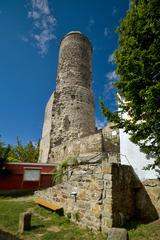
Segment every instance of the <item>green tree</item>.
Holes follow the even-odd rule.
[[[0,162],[4,160],[1,159],[4,159],[5,151],[5,146],[2,140],[0,138]]]
[[[119,93],[125,100],[125,104],[120,102],[120,108],[119,112],[113,113],[108,109],[105,106],[103,102],[101,102],[101,107],[104,114],[110,121],[114,121],[119,128],[124,128],[125,132],[129,133],[131,141],[132,141],[140,146],[141,150],[147,154],[151,154],[155,159],[155,163],[149,167],[160,166],[160,0],[132,0],[128,11],[121,23],[118,29],[119,35],[119,46],[115,53],[115,61],[117,64],[116,72],[119,77],[119,79],[115,85]],[[126,120],[121,117],[124,112],[128,112],[130,119]]]
[[[35,144],[32,143],[32,141],[29,141],[24,147],[18,137],[17,139],[17,143],[15,146],[7,145],[1,140],[1,135],[0,138],[0,168],[2,169],[5,163],[5,162],[9,161],[16,162],[30,162],[35,163],[38,161],[39,153],[39,142]]]
[[[37,144],[33,144],[32,141],[28,141],[30,142],[24,146],[22,144],[18,137],[17,140],[17,145],[11,148],[9,153],[8,155],[8,159],[9,161],[22,162],[29,162],[36,163],[38,161],[39,151],[39,141]]]
[[[0,138],[0,170],[3,170],[3,168],[5,164],[5,163],[8,159],[9,153],[11,149],[11,146],[9,145],[6,146],[2,140],[1,139],[1,135]]]

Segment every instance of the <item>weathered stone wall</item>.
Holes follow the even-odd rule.
[[[39,162],[45,163],[47,162],[54,163],[58,163],[70,155],[78,156],[84,154],[90,154],[94,155],[98,153],[110,155],[110,162],[117,162],[119,151],[119,141],[118,134],[114,135],[113,132],[118,132],[110,128],[111,124],[102,130],[96,132],[95,123],[95,118],[94,101],[92,91],[92,47],[87,37],[85,37],[81,32],[72,32],[65,36],[61,43],[59,51],[59,57],[56,89],[50,98],[46,106],[44,123],[42,137],[40,144],[40,149]]]
[[[113,225],[116,226],[122,226],[127,223],[129,219],[130,219],[136,215],[136,191],[141,188],[141,183],[134,172],[131,166],[121,165],[113,165],[112,170],[112,185],[113,183],[112,190],[112,202],[114,211],[113,220]]]
[[[95,122],[94,101],[92,93],[92,48],[90,43],[88,39],[82,34],[78,32],[71,32],[62,40],[59,51],[59,60],[58,65],[57,84],[55,93],[55,97],[52,109],[52,135],[51,142],[52,148],[59,145],[64,142],[89,135],[95,133]]]
[[[63,143],[55,147],[51,148],[49,142],[50,144],[51,137],[50,124],[51,123],[46,121],[44,127],[43,134],[44,132],[43,137],[41,141],[40,150],[40,156],[39,161],[42,162],[46,162],[51,163],[58,164],[64,160],[65,159],[72,156],[81,157],[81,159],[84,154],[84,157],[88,156],[88,158],[94,157],[99,155],[102,156],[102,155],[108,158],[110,162],[116,163],[119,162],[119,144],[118,131],[116,130],[113,131],[117,131],[117,133],[116,137],[112,137],[112,130],[109,125],[96,133],[88,136]],[[49,117],[48,111],[46,111],[46,120],[48,115]]]
[[[51,151],[51,153],[49,163],[53,163],[57,164],[61,162],[68,157],[73,156],[77,156],[81,155],[81,156],[85,154],[86,157],[87,153],[89,156],[94,156],[99,154],[103,152],[102,138],[102,134],[101,133],[97,133],[99,134],[96,134],[79,139],[75,140],[72,142],[65,143],[53,148]]]
[[[46,110],[43,131],[42,138],[40,146],[40,153],[39,162],[46,162],[51,159],[54,160],[51,153],[52,149],[66,142],[68,142],[87,136],[94,134],[96,131],[95,123],[95,119],[94,98],[92,92],[92,47],[87,37],[85,37],[82,33],[78,32],[71,32],[65,36],[60,45],[59,54],[56,89],[54,93],[54,98],[51,97],[47,105]]]
[[[47,163],[49,155],[50,149],[51,138],[52,124],[52,107],[54,99],[54,92],[53,92],[46,106],[45,111],[44,123],[43,125],[42,138],[40,142],[39,162],[43,163]]]
[[[108,123],[106,127],[105,127],[100,131],[102,131],[103,143],[103,151],[107,153],[109,160],[109,162],[111,162],[115,163],[120,162],[120,155],[119,136],[119,131],[120,130],[116,129],[111,128],[115,125],[112,123]]]
[[[10,233],[6,232],[2,230],[0,230],[0,240],[22,240],[22,238],[20,238]]]
[[[142,188],[140,189],[139,190],[136,195],[136,200],[137,216],[143,220],[147,222],[152,221],[159,217],[160,219],[160,180],[158,179],[150,179],[148,180],[144,180],[146,181],[142,182]]]
[[[55,203],[63,207],[66,215],[71,216],[71,219],[81,225],[87,226],[93,229],[98,230],[107,231],[108,228],[121,226],[135,214],[135,210],[134,203],[135,203],[134,190],[135,177],[132,171],[132,169],[127,166],[122,166],[115,164],[111,164],[107,163],[107,160],[93,159],[85,161],[80,161],[80,158],[78,167],[69,166],[67,170],[62,183],[55,186],[44,191],[39,191],[35,193],[35,197],[41,197],[50,202]]]
[[[108,127],[97,133],[89,136],[78,139],[75,140],[71,142],[67,142],[53,148],[52,149],[50,155],[49,163],[53,163],[57,164],[61,162],[65,159],[71,156],[81,157],[82,158],[84,154],[84,157],[88,156],[88,158],[94,157],[99,155],[102,156],[102,155],[108,158],[110,162],[115,162],[116,164],[119,160],[119,141],[115,142],[115,139],[111,139],[110,136],[110,130]]]

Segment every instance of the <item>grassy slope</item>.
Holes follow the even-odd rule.
[[[32,227],[31,231],[26,231],[22,237],[26,240],[52,240],[50,239],[59,240],[102,240],[107,239],[100,234],[95,234],[88,230],[83,229],[72,223],[67,219],[65,217],[61,217],[56,214],[49,211],[36,205],[31,201],[24,201],[23,199],[16,201],[10,198],[0,198],[0,229],[6,230],[11,232],[15,234],[18,230],[19,218],[19,214],[26,211],[28,208],[32,208],[34,213],[32,219]],[[160,240],[160,220],[153,223],[144,225],[142,224],[136,224],[129,227],[133,228],[129,231],[129,239],[134,240]]]
[[[134,228],[131,230],[129,230],[129,239],[134,240],[160,240],[160,220],[158,220],[154,222],[149,224],[140,224],[135,228]]]
[[[6,230],[15,234],[18,230],[19,218],[19,214],[26,211],[28,208],[32,208],[34,213],[32,219],[32,228],[30,231],[26,231],[22,237],[26,240],[48,240],[52,239],[57,240],[81,240],[79,239],[88,240],[104,240],[105,238],[100,234],[95,234],[88,230],[83,229],[74,224],[70,222],[67,218],[58,216],[58,215],[36,205],[30,201],[16,201],[13,199],[0,198],[0,229]]]

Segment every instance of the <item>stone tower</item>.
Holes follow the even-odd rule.
[[[65,36],[61,42],[59,52],[59,56],[57,78],[56,89],[54,93],[51,97],[46,107],[45,115],[45,119],[43,129],[42,138],[40,146],[40,162],[48,162],[52,148],[59,146],[63,143],[72,141],[75,139],[81,138],[95,133],[95,119],[94,100],[92,92],[92,47],[87,37],[86,37],[80,32],[70,32]]]

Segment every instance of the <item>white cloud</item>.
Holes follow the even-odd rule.
[[[118,12],[117,8],[114,6],[112,12],[112,16],[115,16]]]
[[[96,125],[97,129],[101,129],[102,128],[105,126],[107,121],[105,120],[107,119],[101,120],[97,118],[96,119]]]
[[[37,47],[39,52],[41,56],[43,56],[47,54],[49,46],[49,42],[54,39],[56,39],[55,32],[56,22],[57,22],[49,7],[48,0],[31,0],[30,9],[28,12],[28,18],[32,20],[33,24],[33,28],[29,37],[29,38],[32,42],[33,45]],[[28,39],[28,37],[23,37],[22,40],[26,42],[26,39]]]
[[[109,34],[109,30],[106,26],[104,29],[104,35],[106,38]]]
[[[112,111],[116,111],[117,109],[117,89],[114,85],[114,83],[116,83],[118,81],[119,77],[115,72],[115,70],[114,70],[112,71],[111,71],[105,74],[105,80],[103,92],[103,99],[105,100],[112,110]]]
[[[29,40],[27,37],[23,36],[21,36],[21,40],[25,42],[28,42]]]
[[[108,81],[113,81],[114,82],[118,80],[118,76],[116,75],[115,70],[110,72],[109,72],[105,75],[106,79],[110,80]]]
[[[110,38],[111,36],[111,32],[109,28],[107,27],[105,27],[104,30],[104,35],[106,38]]]
[[[92,18],[90,18],[87,28],[88,31],[91,32],[93,27],[95,23],[95,20]]]
[[[114,53],[113,53],[109,55],[108,58],[108,63],[114,64]]]
[[[113,104],[113,107],[115,107],[115,104],[116,100],[115,102],[116,96],[116,89],[114,85],[113,84],[118,80],[118,76],[116,75],[115,71],[110,71],[112,72],[108,72],[105,76],[106,81],[104,85],[104,88],[103,95],[105,99],[106,100]]]

